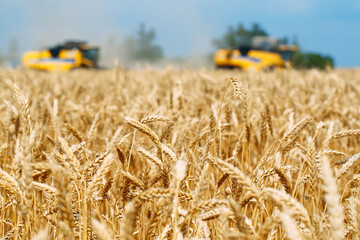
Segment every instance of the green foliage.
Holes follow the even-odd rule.
[[[253,36],[266,36],[268,35],[266,31],[257,23],[252,24],[251,28],[247,29],[240,23],[235,27],[231,26],[229,26],[227,31],[221,39],[214,40],[213,43],[217,48],[237,48],[243,46],[250,46],[252,41]]]
[[[133,37],[129,37],[125,39],[123,44],[127,52],[128,57],[133,60],[143,61],[147,61],[151,62],[159,60],[163,58],[163,53],[161,47],[153,43],[155,39],[156,35],[155,30],[151,29],[147,30],[144,24],[141,24],[138,32],[135,38]]]
[[[295,55],[294,63],[294,67],[296,68],[307,69],[312,68],[325,69],[329,67],[333,69],[334,65],[333,59],[329,56],[326,56],[314,53],[304,53],[300,52]]]
[[[279,44],[285,45],[289,44],[289,40],[288,37],[285,36],[285,37],[280,38],[279,40]]]
[[[20,64],[19,53],[19,44],[17,39],[16,38],[12,38],[9,45],[9,60],[10,64],[12,67],[16,67]]]
[[[0,52],[0,67],[4,65],[6,65],[6,64],[9,59],[8,57]]]
[[[0,51],[0,65],[4,60],[5,62],[5,56],[2,55]]]

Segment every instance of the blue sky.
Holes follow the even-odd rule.
[[[180,1],[168,0],[136,0],[126,1],[64,0],[60,1],[46,0],[0,0],[0,53],[8,53],[9,42],[14,38],[18,40],[21,52],[55,44],[67,39],[84,39],[92,43],[104,46],[110,37],[115,37],[119,41],[126,36],[135,34],[141,22],[156,30],[157,35],[156,42],[162,46],[166,56],[171,57],[201,54],[214,51],[211,40],[222,36],[229,25],[234,25],[240,22],[248,26],[254,22],[260,23],[270,35],[277,37],[289,36],[291,40],[295,35],[303,50],[333,55],[337,66],[344,67],[360,66],[360,1],[350,0],[337,1],[333,0],[223,0],[184,0]]]

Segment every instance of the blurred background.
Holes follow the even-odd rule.
[[[192,68],[213,66],[212,57],[217,48],[243,44],[255,35],[276,37],[283,44],[296,44],[299,48],[298,64],[306,64],[304,58],[308,61],[327,61],[340,68],[359,66],[360,46],[360,2],[353,0],[302,0],[298,1],[282,0],[230,0],[226,1],[206,0],[184,0],[180,1],[164,0],[101,1],[89,0],[85,1],[79,0],[47,1],[37,0],[0,0],[0,65],[15,67],[20,64],[22,54],[29,50],[38,50],[60,44],[68,40],[78,40],[85,41],[100,48],[100,65],[104,67],[114,66],[114,59],[118,60],[120,66],[131,67],[138,63],[149,63],[155,66],[163,66],[169,64]]]

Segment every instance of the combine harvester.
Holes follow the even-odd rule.
[[[69,41],[61,45],[39,51],[31,51],[27,52],[23,55],[22,62],[24,66],[30,68],[39,70],[50,71],[68,71],[72,69],[79,68],[97,68],[99,64],[97,64],[99,56],[99,47],[95,46],[89,46],[86,42],[74,41]]]
[[[293,63],[294,54],[298,51],[297,45],[280,45],[278,40],[276,38],[259,36],[253,38],[251,46],[241,47],[237,49],[220,49],[215,53],[214,58],[214,63],[217,68],[239,68],[248,71],[271,70],[275,68],[279,68],[292,67]]]

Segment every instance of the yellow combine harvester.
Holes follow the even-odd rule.
[[[97,46],[91,46],[84,42],[73,41],[69,41],[64,44],[56,46],[52,48],[46,49],[39,51],[32,51],[26,52],[23,56],[22,61],[23,65],[30,68],[39,70],[52,71],[67,71],[76,68],[96,68],[98,60],[99,54],[98,55],[99,49]]]
[[[266,37],[254,37],[251,46],[247,47],[241,47],[237,49],[220,49],[215,53],[214,58],[214,62],[216,67],[221,68],[238,68],[243,69],[247,71],[256,71],[277,68],[281,68],[288,67],[292,66],[292,62],[294,54],[298,51],[298,47],[295,45],[279,45],[278,40],[274,38]]]

